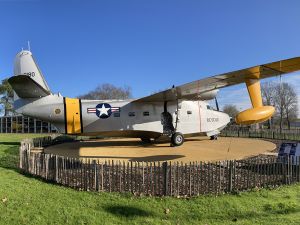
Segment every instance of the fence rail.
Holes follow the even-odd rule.
[[[275,186],[284,184],[288,184],[300,181],[300,157],[259,157],[242,160],[232,160],[213,162],[193,162],[189,163],[169,162],[130,162],[110,161],[102,162],[90,159],[84,159],[84,160],[43,153],[34,153],[33,148],[33,143],[40,145],[51,143],[52,138],[44,138],[39,141],[22,141],[20,148],[20,169],[24,172],[40,177],[48,181],[53,182],[79,190],[92,191],[121,192],[131,192],[138,195],[167,196],[195,196],[201,194],[218,194],[226,192],[237,192],[258,187]]]
[[[221,136],[230,137],[242,137],[259,138],[274,139],[281,140],[300,141],[300,134],[299,130],[289,131],[283,130],[285,131],[280,132],[279,130],[252,130],[254,131],[248,130],[234,130],[226,129],[221,132]]]

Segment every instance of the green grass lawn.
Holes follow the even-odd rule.
[[[259,190],[232,195],[212,196],[202,196],[189,199],[138,197],[129,194],[80,192],[57,185],[47,183],[41,180],[20,174],[17,168],[18,158],[18,147],[20,139],[37,136],[33,135],[0,134],[0,224],[300,224],[300,185],[285,186],[272,190]]]

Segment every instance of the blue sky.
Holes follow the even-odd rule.
[[[16,53],[27,46],[27,40],[31,41],[31,49],[53,92],[61,92],[64,96],[74,97],[87,92],[102,83],[111,83],[118,86],[132,86],[133,96],[138,98],[166,88],[221,73],[291,57],[300,56],[300,1],[296,0],[277,1],[273,0],[258,1],[254,0],[248,1],[185,0],[179,1],[148,0],[70,1],[13,0],[0,0],[0,79],[12,75],[14,57]],[[243,109],[250,104],[243,84],[220,91],[219,100],[222,105],[232,103]],[[282,78],[296,85],[299,97],[299,73]]]

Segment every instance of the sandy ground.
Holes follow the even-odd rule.
[[[216,141],[211,141],[204,137],[199,137],[195,138],[187,138],[182,146],[178,147],[170,147],[170,143],[159,143],[148,145],[142,144],[139,139],[120,139],[98,140],[67,143],[51,146],[45,149],[45,152],[64,156],[80,158],[92,158],[101,161],[110,160],[119,161],[166,161],[166,160],[187,162],[196,161],[215,161],[231,159],[240,159],[264,153],[270,152],[276,148],[276,145],[270,142],[256,139],[238,138],[220,138]]]

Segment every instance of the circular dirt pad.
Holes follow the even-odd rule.
[[[67,143],[51,146],[45,149],[45,153],[50,153],[68,157],[83,158],[83,159],[92,158],[101,161],[110,160],[119,161],[142,161],[146,162],[153,161],[166,161],[166,160],[187,162],[196,161],[214,161],[234,159],[240,159],[257,155],[273,151],[276,147],[276,145],[270,142],[256,139],[238,138],[229,138],[221,137],[217,140],[212,141],[205,137],[200,137],[198,138],[187,138],[182,146],[176,147],[170,147],[170,143],[141,144],[143,143],[138,139],[114,139],[98,140]]]

